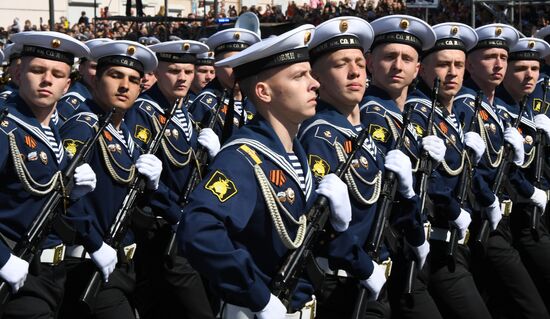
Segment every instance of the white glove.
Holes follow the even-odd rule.
[[[260,311],[255,313],[257,319],[284,319],[286,314],[286,308],[278,298],[271,293],[268,304]]]
[[[5,265],[0,269],[0,275],[11,287],[14,294],[23,286],[27,276],[28,272],[29,264],[24,260],[17,257],[12,254],[11,253],[9,258]]]
[[[387,153],[385,160],[385,167],[386,169],[394,172],[397,176],[399,181],[399,185],[398,189],[401,194],[406,198],[412,198],[415,194],[413,187],[412,167],[411,162],[409,157],[405,155],[402,151],[398,150],[392,150]]]
[[[429,242],[425,239],[424,243],[417,247],[415,247],[411,245],[405,240],[405,242],[409,249],[411,249],[415,255],[418,263],[417,265],[417,269],[420,270],[422,269],[425,263],[428,253],[429,255],[430,247]]]
[[[465,144],[473,150],[474,154],[474,164],[480,163],[479,162],[486,148],[485,144],[479,134],[475,132],[467,132],[464,136],[464,140]]]
[[[535,186],[533,195],[530,198],[530,202],[535,205],[542,209],[540,210],[544,213],[548,199],[546,194],[547,193],[542,190],[538,188],[537,189]]]
[[[537,129],[539,129],[545,132],[548,138],[550,139],[550,119],[544,114],[539,114],[534,117],[534,121]]]
[[[422,139],[422,148],[427,151],[432,159],[438,163],[442,162],[444,160],[446,149],[446,147],[442,139],[434,135],[428,135]]]
[[[372,261],[374,268],[373,272],[369,278],[365,280],[361,280],[360,283],[370,292],[369,296],[369,300],[377,300],[379,296],[381,290],[383,286],[386,282],[385,268]]]
[[[148,181],[147,186],[149,189],[156,190],[158,187],[161,174],[162,170],[162,162],[155,155],[151,154],[142,154],[137,160],[135,164],[136,168],[137,168],[138,172],[146,177]]]
[[[465,237],[467,229],[471,222],[471,217],[469,213],[463,209],[461,207],[459,216],[454,220],[449,222],[451,223],[450,224],[459,230],[459,239],[461,239]]]
[[[75,185],[72,190],[71,194],[71,198],[76,199],[81,197],[88,193],[93,191],[96,186],[96,175],[90,166],[86,162],[75,169],[74,177],[74,181]]]
[[[219,138],[213,130],[209,128],[203,128],[200,132],[198,138],[198,142],[207,149],[209,156],[212,158],[216,156],[220,149],[220,143]]]
[[[115,249],[105,243],[104,242],[99,249],[94,252],[90,254],[92,260],[101,271],[103,275],[105,282],[108,282],[109,275],[113,272],[117,263],[117,253]]]
[[[351,220],[351,206],[347,186],[344,182],[333,173],[331,173],[323,177],[316,191],[317,194],[322,195],[328,198],[331,210],[330,221],[334,229],[339,232],[345,231],[348,227]]]
[[[524,139],[517,129],[513,127],[509,127],[505,129],[504,137],[505,141],[511,144],[514,150],[514,162],[517,166],[521,166],[524,161],[524,147],[523,143]]]
[[[489,221],[491,225],[492,230],[495,231],[499,223],[502,218],[502,212],[500,207],[500,203],[498,197],[495,196],[495,199],[493,203],[484,210],[484,214],[485,216]]]

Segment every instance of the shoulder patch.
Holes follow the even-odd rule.
[[[332,129],[325,127],[318,126],[316,130],[315,135],[316,138],[322,139],[326,141],[331,145],[334,146],[334,142],[335,144],[337,137],[337,135]]]
[[[153,116],[155,112],[155,108],[147,102],[144,101],[140,104],[139,109],[143,111],[150,116]]]
[[[207,183],[203,186],[208,190],[212,192],[212,194],[216,196],[220,202],[224,202],[233,196],[238,192],[234,182],[227,178],[223,173],[218,170],[216,170],[211,176]]]
[[[67,151],[68,155],[69,158],[73,158],[76,153],[81,146],[84,145],[84,142],[79,140],[70,139],[67,139],[63,140],[63,146],[66,151]]]
[[[366,113],[376,114],[382,117],[385,117],[386,113],[386,110],[382,107],[376,104],[371,104],[366,106]]]
[[[384,143],[388,141],[390,136],[390,132],[385,127],[375,124],[370,124],[369,127],[369,134],[374,140],[379,141]]]
[[[7,119],[4,119],[4,120],[0,122],[0,130],[6,134],[6,135],[9,134],[17,129],[17,127],[14,122]]]
[[[93,114],[89,113],[85,112],[87,113],[82,113],[77,115],[76,121],[84,123],[93,128],[97,123],[97,117],[92,115]]]
[[[216,106],[217,101],[216,100],[215,96],[211,94],[205,94],[201,97],[200,102],[201,103],[210,109],[211,109]]]
[[[412,123],[413,126],[418,136],[423,137],[425,132],[424,128],[420,126],[420,125],[416,123]]]
[[[146,144],[149,142],[152,136],[152,134],[150,130],[145,127],[140,125],[136,125],[134,129],[134,137]]]
[[[243,144],[236,150],[248,159],[251,164],[252,165],[262,164],[262,161],[258,155],[255,150],[252,149],[252,148],[245,144]]]
[[[77,110],[79,107],[81,103],[81,102],[78,98],[69,95],[65,100],[65,102],[69,105],[75,110]]]
[[[546,102],[546,105],[543,106],[543,100],[540,98],[534,98],[532,103],[532,107],[533,111],[540,113],[544,113],[548,110],[550,106],[550,102]]]
[[[317,155],[311,154],[308,157],[308,162],[311,169],[314,175],[314,176],[322,178],[330,172],[330,166],[327,161]]]

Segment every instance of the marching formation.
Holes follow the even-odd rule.
[[[221,318],[225,319],[358,318],[550,318],[550,220],[545,213],[550,186],[550,131],[549,106],[550,26],[539,30],[534,37],[524,37],[510,25],[490,24],[475,29],[460,23],[449,22],[431,26],[417,18],[405,15],[388,15],[370,23],[355,16],[336,17],[316,26],[305,24],[278,36],[262,39],[256,15],[245,12],[235,26],[198,41],[175,39],[160,43],[99,39],[82,42],[58,32],[24,32],[14,35],[1,55],[11,79],[0,91],[0,311],[2,318]]]

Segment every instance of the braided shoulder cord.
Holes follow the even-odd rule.
[[[275,192],[271,186],[265,174],[259,165],[254,165],[254,171],[259,184],[274,226],[280,238],[287,249],[297,249],[303,242],[305,234],[307,222],[307,218],[305,215],[301,215],[298,221],[294,218],[290,212],[277,200]],[[298,231],[294,240],[291,239],[285,226],[281,216],[280,211],[283,212],[291,223],[298,226]]]
[[[489,137],[487,131],[484,126],[481,117],[481,115],[478,115],[478,123],[481,137],[486,145],[491,148],[491,150],[497,153],[497,157],[495,161],[493,161],[490,155],[489,149],[487,149],[485,153],[491,167],[495,168],[499,167],[502,161],[503,157],[503,153],[504,147],[501,147],[499,151],[498,152],[494,149],[492,145]]]
[[[529,166],[530,166],[534,159],[536,154],[535,150],[536,148],[541,146],[536,146],[536,147],[532,147],[530,152],[525,153],[525,157],[526,155],[528,157],[526,161],[521,165],[521,168],[526,168]]]
[[[129,169],[123,167],[116,161],[111,153],[108,149],[107,144],[102,134],[99,138],[99,143],[101,151],[101,155],[103,159],[108,171],[111,176],[117,183],[122,184],[128,184],[134,179],[135,175],[135,165],[132,164]],[[116,166],[125,172],[128,172],[129,174],[128,178],[125,179],[118,174],[117,173],[111,163],[114,162]]]
[[[355,169],[353,166],[350,166],[350,170],[344,174],[344,178],[352,195],[362,204],[367,205],[371,205],[375,203],[378,199],[380,194],[382,181],[382,173],[379,171],[371,182],[368,181],[361,177],[359,173]],[[373,185],[374,189],[373,193],[369,199],[364,198],[359,190],[351,173],[351,172],[362,182],[368,185]],[[339,162],[345,162],[347,157],[344,150],[342,145],[337,142],[335,146]]]
[[[64,188],[61,171],[56,172],[48,182],[44,184],[38,183],[32,176],[24,164],[19,150],[16,143],[15,137],[13,133],[8,134],[9,139],[10,153],[12,154],[12,158],[14,165],[15,171],[25,190],[35,196],[43,196],[49,193],[56,187],[58,182],[60,182],[60,185],[64,191]]]
[[[170,163],[177,168],[181,168],[189,164],[191,160],[192,156],[194,153],[191,146],[187,152],[180,151],[176,147],[164,134],[161,140],[161,146]],[[171,145],[175,152],[179,154],[187,157],[186,161],[180,163],[170,151],[168,147],[166,142]],[[162,127],[157,118],[153,116],[153,125],[156,132],[162,131]]]

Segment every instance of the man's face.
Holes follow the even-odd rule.
[[[91,86],[93,82],[96,73],[97,63],[96,61],[86,60],[85,62],[80,64],[79,67],[79,71],[85,83],[89,86]]]
[[[266,88],[266,97],[262,99],[265,102],[271,103],[271,112],[276,117],[284,124],[289,124],[298,125],[306,119],[315,115],[316,99],[317,96],[316,91],[319,87],[319,83],[311,76],[311,68],[309,62],[302,62],[274,69],[270,72],[270,76],[263,82]],[[258,88],[258,83],[255,87]]]
[[[142,92],[146,91],[152,87],[157,81],[156,77],[153,71],[148,73],[145,73],[141,83],[142,85]]]
[[[321,98],[337,106],[354,106],[360,102],[365,92],[366,76],[366,62],[361,50],[357,49],[343,49],[322,56],[313,64],[313,73],[315,77],[321,84],[320,92]]]
[[[400,92],[405,88],[409,86],[416,77],[420,66],[418,54],[414,48],[408,45],[396,43],[390,43],[377,46],[368,59],[368,67],[369,71],[372,75],[374,84],[388,92]]]
[[[95,82],[94,98],[103,108],[110,108],[114,107],[125,112],[126,111],[131,108],[140,93],[140,88],[141,78],[139,72],[130,68],[119,66],[109,66],[98,79],[96,75]]]
[[[70,66],[63,62],[34,57],[23,57],[19,66],[16,71],[16,76],[18,83],[25,83],[19,89],[19,94],[30,107],[47,108],[54,107],[56,103],[68,89],[70,84]]]
[[[178,63],[160,62],[155,74],[159,88],[165,96],[169,100],[183,97],[187,95],[194,77],[194,65],[189,63]]]
[[[508,54],[506,50],[501,48],[488,48],[486,49],[479,49],[472,52],[468,55],[466,65],[467,65],[467,69],[474,81],[480,86],[484,87],[489,86],[495,88],[502,82],[506,73]]]
[[[420,75],[425,82],[432,88],[435,77],[439,77],[440,81],[439,95],[443,100],[448,101],[455,96],[462,87],[465,70],[466,56],[464,52],[460,50],[441,50],[432,53],[425,57],[422,63],[420,71]]]
[[[215,70],[214,66],[204,65],[199,65],[201,66],[196,66],[196,71],[192,86],[193,91],[198,92],[202,90],[211,80],[215,78]]]
[[[506,89],[510,94],[510,95],[516,99],[533,92],[536,86],[536,83],[539,77],[540,69],[540,62],[532,60],[520,60],[518,61],[511,61],[507,69],[503,83]]]
[[[215,76],[226,89],[230,89],[233,87],[234,83],[233,69],[230,67],[216,67],[215,70]],[[216,61],[219,61],[226,58],[238,53],[239,52],[233,51],[229,52],[224,52],[217,55],[216,56]]]

